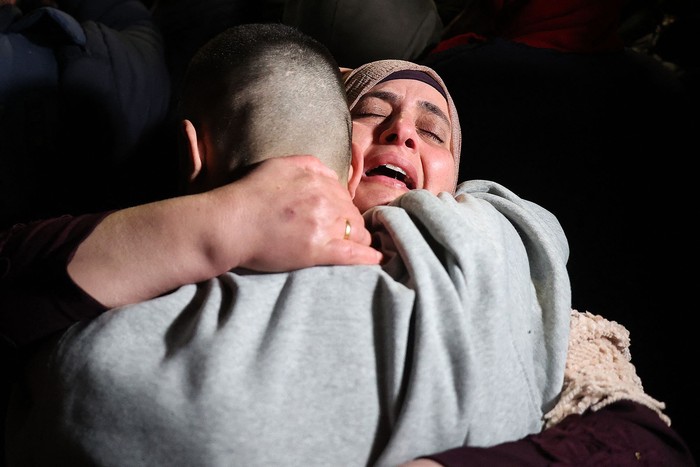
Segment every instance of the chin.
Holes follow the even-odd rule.
[[[357,193],[354,199],[354,203],[362,213],[375,206],[386,205],[390,203],[399,196],[408,191],[409,190],[382,190],[381,194],[377,192],[365,193]]]

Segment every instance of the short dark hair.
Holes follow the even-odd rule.
[[[216,152],[230,159],[229,169],[233,172],[242,167],[269,157],[293,154],[314,154],[346,180],[350,160],[351,124],[345,91],[341,79],[338,65],[326,47],[316,40],[292,27],[277,23],[256,23],[234,26],[224,31],[202,46],[192,59],[186,71],[180,96],[179,111],[181,117],[191,120],[198,132],[206,126],[214,139]]]

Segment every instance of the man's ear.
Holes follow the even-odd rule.
[[[182,126],[185,138],[186,153],[184,172],[187,176],[189,182],[194,181],[201,171],[204,163],[203,159],[206,155],[206,148],[203,142],[198,141],[197,132],[193,124],[190,120],[185,119],[182,123]]]
[[[348,180],[348,188],[351,198],[354,198],[356,190],[361,180],[363,174],[364,168],[364,160],[359,150],[356,150],[354,143],[352,146],[352,153],[351,164],[349,169]]]

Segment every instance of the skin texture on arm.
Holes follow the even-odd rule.
[[[215,276],[235,267],[272,272],[325,264],[378,264],[382,255],[369,246],[371,239],[360,213],[354,206],[346,188],[339,183],[335,174],[313,156],[290,156],[266,160],[241,180],[207,192],[161,201],[115,212],[108,216],[78,248],[67,270],[75,283],[105,306],[112,307],[139,301],[159,295],[183,284],[196,282]],[[352,227],[349,239],[343,239],[346,218]],[[279,173],[285,173],[284,183],[280,182]]]

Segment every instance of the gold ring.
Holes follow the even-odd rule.
[[[351,234],[351,232],[352,228],[349,220],[348,219],[344,220],[346,221],[345,229],[343,238],[344,240],[348,240]]]

